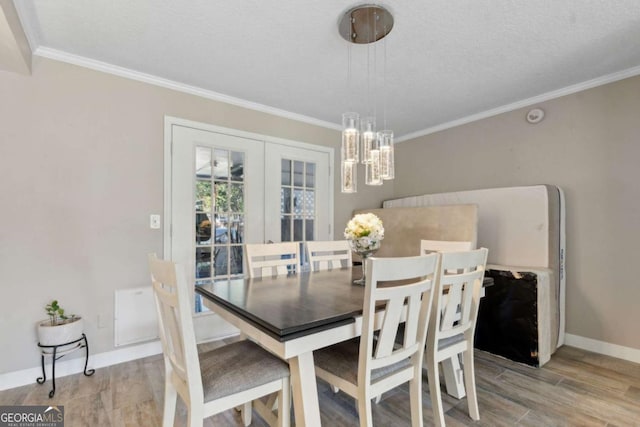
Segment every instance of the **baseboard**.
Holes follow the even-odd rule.
[[[564,344],[586,350],[605,355],[637,363],[640,363],[640,349],[636,349],[592,339],[567,333],[565,336],[565,340]]]
[[[154,355],[158,354],[162,352],[161,344],[159,340],[93,355],[90,355],[88,368],[92,368],[96,369]],[[41,377],[42,373],[41,366],[0,374],[0,391],[35,383],[36,378]],[[84,357],[78,357],[73,359],[56,361],[56,378],[58,378],[82,372],[84,368]],[[47,384],[50,384],[51,367],[50,358],[46,358]]]

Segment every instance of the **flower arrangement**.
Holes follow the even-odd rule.
[[[378,249],[382,240],[384,239],[384,229],[382,221],[375,215],[371,213],[356,214],[348,223],[344,233],[344,237],[349,240],[352,248],[356,252],[370,252]]]

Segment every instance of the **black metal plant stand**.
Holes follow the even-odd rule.
[[[83,372],[85,376],[92,376],[95,372],[94,368],[87,370],[88,359],[89,355],[89,348],[87,339],[85,334],[83,333],[81,338],[66,343],[55,345],[41,345],[39,342],[37,346],[41,348],[41,353],[42,377],[37,378],[37,383],[42,384],[46,381],[45,362],[45,356],[52,355],[52,388],[49,394],[49,398],[53,397],[56,389],[55,382],[55,361],[72,352],[81,348],[85,348],[86,352],[85,360],[85,364]],[[61,350],[58,354],[58,348],[75,345],[75,346]]]

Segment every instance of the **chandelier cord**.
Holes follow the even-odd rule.
[[[378,17],[377,12],[374,18],[373,30],[374,32],[373,39],[374,39],[373,46],[373,69],[374,83],[374,87],[376,86],[375,82],[377,79],[377,44],[376,46],[377,38],[377,27]],[[373,97],[373,117],[376,118],[377,116],[377,91],[374,90]]]
[[[346,105],[348,105],[350,110],[352,110],[352,106],[351,103],[353,98],[351,92],[352,88],[351,77],[352,72],[351,67],[352,58],[351,47],[349,43],[347,51],[347,89],[345,92],[347,99]],[[349,36],[351,36],[353,30],[350,30]]]
[[[383,129],[387,130],[387,118],[386,114],[387,106],[387,41],[385,36],[383,43]],[[385,23],[384,32],[387,33],[386,29],[386,25]]]

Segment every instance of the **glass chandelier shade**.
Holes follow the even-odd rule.
[[[344,161],[344,159],[341,163],[341,183],[342,193],[357,193],[357,163],[350,161]]]
[[[380,175],[383,180],[389,180],[394,179],[395,174],[394,171],[395,167],[394,162],[394,135],[392,130],[383,130],[377,133],[380,155]]]
[[[359,158],[360,132],[359,129],[360,123],[358,114],[353,112],[343,113],[342,147],[341,148],[341,187],[343,193],[353,193],[357,192],[357,165]]]
[[[370,155],[371,159],[369,163],[365,164],[365,184],[370,185],[383,185],[383,180],[381,176],[381,153],[379,149],[370,149]]]
[[[342,146],[342,160],[345,162],[352,162],[357,163],[359,159],[359,141],[360,143],[359,116],[357,113],[349,112],[343,114]]]
[[[367,164],[371,163],[372,159],[371,154],[371,150],[377,149],[378,145],[376,130],[376,121],[374,117],[365,117],[361,122],[361,129],[362,151],[362,163]]]

